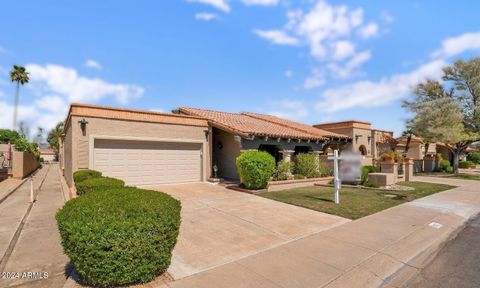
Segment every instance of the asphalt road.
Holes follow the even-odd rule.
[[[457,288],[472,287],[480,287],[480,215],[469,221],[463,231],[461,231],[457,237],[449,242],[439,253],[435,259],[414,279],[408,287],[414,288],[437,287],[453,287]]]

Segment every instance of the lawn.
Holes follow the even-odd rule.
[[[466,173],[452,174],[441,172],[431,172],[429,173],[416,173],[415,176],[421,176],[440,177],[445,177],[457,179],[475,180],[479,180],[480,182],[480,174],[470,174]]]
[[[317,186],[313,186],[297,188],[273,192],[265,192],[257,195],[267,198],[335,215],[351,219],[357,219],[380,211],[406,202],[433,194],[442,191],[454,188],[454,186],[420,182],[399,182],[398,184],[415,188],[415,190],[403,191],[394,191],[352,188],[342,188],[340,194],[340,204],[333,203],[334,195],[333,187]]]

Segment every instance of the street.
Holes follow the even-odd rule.
[[[460,232],[456,238],[447,243],[434,260],[417,276],[410,283],[409,287],[413,288],[416,287],[453,287],[457,288],[472,287],[480,287],[480,219],[480,215],[468,222],[464,230]]]

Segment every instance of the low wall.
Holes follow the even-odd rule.
[[[12,151],[12,177],[18,179],[22,179],[29,175],[37,169],[40,165],[39,160],[38,162],[33,154],[26,152]]]

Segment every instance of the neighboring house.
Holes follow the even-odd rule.
[[[438,147],[436,143],[432,143],[427,145],[426,144],[421,137],[412,136],[409,145],[408,151],[406,157],[416,160],[420,160],[427,156],[434,156],[437,152]],[[396,139],[397,143],[395,150],[403,154],[405,151],[408,140],[408,136],[401,136]],[[428,151],[425,150],[428,149]]]
[[[42,161],[49,162],[56,161],[57,159],[55,151],[51,148],[40,148],[40,157],[44,160]]]
[[[385,152],[393,150],[395,146],[395,140],[393,137],[393,132],[375,129],[372,129],[371,123],[359,121],[355,121],[346,121],[329,123],[317,124],[314,127],[325,130],[346,135],[353,139],[349,145],[344,146],[342,150],[349,150],[358,151],[365,157],[361,164],[365,165],[372,165],[375,159],[377,159]],[[337,149],[338,147],[327,147],[327,149]]]
[[[229,113],[189,108],[180,108],[173,114],[90,105],[72,104],[65,122],[65,133],[60,142],[60,163],[68,184],[73,186],[73,172],[82,169],[93,169],[101,171],[104,175],[122,179],[129,185],[142,185],[185,182],[205,181],[211,176],[213,164],[218,167],[218,176],[227,178],[238,179],[235,162],[235,158],[244,150],[263,150],[273,155],[277,161],[281,159],[290,160],[296,153],[312,151],[321,154],[326,145],[339,145],[351,142],[351,138],[345,135],[314,128],[310,126],[272,116],[248,113]]]

